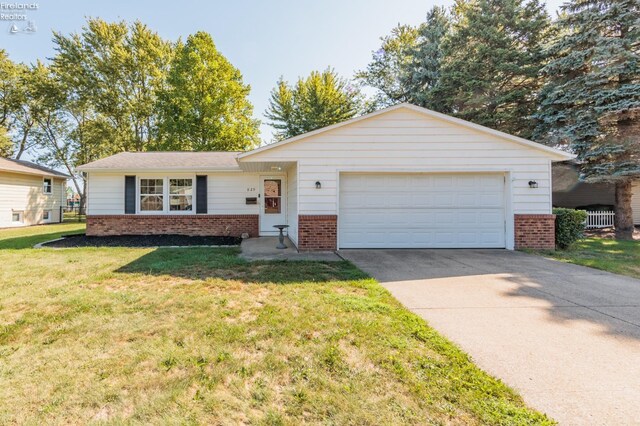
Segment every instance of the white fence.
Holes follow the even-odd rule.
[[[587,211],[586,229],[590,229],[612,227],[614,226],[614,220],[615,212],[609,211]]]

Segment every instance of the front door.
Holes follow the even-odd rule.
[[[286,224],[285,201],[284,193],[285,185],[283,177],[261,177],[260,208],[260,235],[276,235],[279,231],[273,225]]]

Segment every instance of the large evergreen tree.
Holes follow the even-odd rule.
[[[383,107],[402,102],[412,102],[410,90],[407,84],[410,80],[412,71],[411,66],[414,61],[413,55],[418,43],[419,31],[414,27],[407,25],[399,25],[392,30],[390,35],[381,38],[382,44],[380,48],[372,53],[372,61],[368,64],[367,68],[356,73],[355,77],[361,84],[375,88],[377,91],[375,95],[374,102],[377,107]]]
[[[271,120],[270,124],[276,129],[275,137],[279,140],[288,138],[349,119],[364,111],[365,106],[358,90],[349,85],[347,81],[341,78],[331,68],[321,72],[314,71],[306,78],[300,78],[293,87],[281,78],[272,92],[268,110],[265,112],[265,116]]]
[[[459,117],[472,122],[519,136],[531,137],[534,121],[530,118],[536,108],[536,94],[541,84],[539,73],[544,63],[543,44],[550,32],[550,19],[543,6],[536,0],[470,0],[459,2],[454,10],[454,21],[452,34],[444,42],[446,57],[443,62],[439,85],[432,96],[440,99],[449,111]]]
[[[434,6],[427,15],[426,22],[420,25],[416,45],[409,50],[411,58],[403,64],[403,70],[400,74],[400,83],[405,89],[407,101],[440,112],[448,112],[442,98],[434,95],[440,85],[442,62],[446,57],[446,53],[443,47],[445,40],[449,33],[450,21],[448,14],[444,7]]]
[[[537,137],[553,144],[568,144],[578,156],[583,178],[588,181],[606,181],[615,183],[616,214],[615,218],[616,238],[631,239],[633,234],[633,223],[631,205],[632,181],[640,179],[640,2],[636,0],[573,0],[562,7],[564,13],[557,22],[562,34],[549,50],[554,59],[543,69],[547,82],[542,92]]]
[[[218,51],[210,35],[204,32],[199,32],[188,37],[185,45],[179,45],[168,76],[166,89],[162,92],[158,105],[161,117],[159,148],[177,150],[243,150],[256,146],[258,142],[258,121],[252,118],[253,107],[247,98],[250,90],[249,86],[244,84],[241,73]]]

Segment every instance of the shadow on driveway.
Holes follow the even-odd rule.
[[[640,280],[518,252],[502,250],[343,250],[340,254],[377,279],[401,302],[463,348],[481,367],[520,391],[530,405],[545,412],[563,424],[634,424],[640,416],[640,288]]]

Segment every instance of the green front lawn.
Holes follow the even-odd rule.
[[[596,238],[589,238],[576,243],[572,249],[564,251],[559,250],[551,252],[544,251],[543,254],[558,260],[603,270],[614,273],[630,276],[636,278],[640,278],[640,241],[617,241],[612,239]]]
[[[187,248],[183,249],[130,249],[126,248],[30,249],[31,245],[64,233],[81,231],[81,224],[66,224],[0,231],[0,423],[27,424],[129,423],[178,424],[445,424],[548,424],[552,421],[525,406],[520,397],[502,383],[479,370],[465,354],[400,305],[384,288],[347,262],[248,262],[238,258],[238,249]]]

